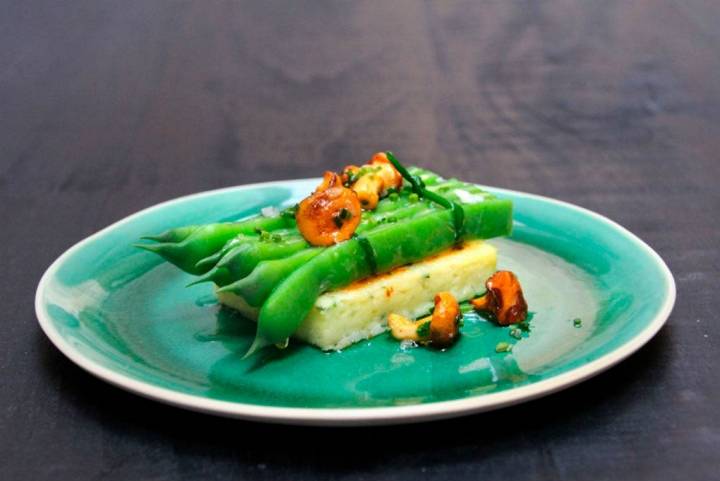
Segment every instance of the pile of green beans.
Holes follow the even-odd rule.
[[[295,225],[294,208],[287,208],[275,217],[258,216],[237,222],[181,227],[143,238],[157,243],[137,245],[159,255],[186,272],[201,277],[192,283],[211,282],[217,285],[219,292],[228,292],[242,297],[250,306],[259,308],[257,336],[247,356],[267,345],[284,343],[298,328],[320,295],[328,291],[344,287],[357,280],[426,258],[465,240],[487,238],[509,234],[512,221],[512,203],[508,200],[498,199],[475,186],[455,179],[446,180],[427,170],[417,168],[401,169],[407,181],[403,187],[382,199],[374,211],[365,212],[353,238],[329,247],[312,247],[300,235]],[[459,189],[479,199],[466,204],[455,192]]]

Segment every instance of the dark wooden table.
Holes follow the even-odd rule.
[[[708,0],[427,2],[229,1],[92,1],[14,0],[0,6],[0,225],[2,229],[0,371],[0,479],[104,480],[229,479],[462,479],[720,479],[720,323],[716,317],[720,270],[720,4]],[[230,421],[171,408],[136,397],[91,377],[65,359],[39,331],[33,310],[33,291],[44,269],[71,244],[134,211],[183,194],[235,184],[316,175],[325,167],[360,161],[387,147],[422,165],[479,182],[557,197],[603,213],[641,236],[665,258],[678,281],[679,299],[667,326],[644,349],[605,374],[562,393],[516,407],[457,420],[402,427],[347,429],[294,428]]]

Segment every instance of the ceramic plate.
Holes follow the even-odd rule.
[[[576,206],[531,194],[487,188],[499,196],[514,200],[514,232],[509,238],[490,241],[499,248],[498,268],[514,270],[521,279],[532,315],[530,331],[517,340],[505,329],[472,314],[466,316],[460,341],[445,353],[423,348],[404,349],[386,334],[337,352],[325,353],[297,342],[284,351],[269,350],[246,360],[240,359],[253,338],[254,325],[231,310],[218,306],[208,285],[185,287],[192,278],[152,254],[132,247],[140,236],[181,225],[238,219],[258,212],[263,206],[288,206],[300,200],[318,184],[318,178],[250,185],[207,192],[166,202],[137,213],[76,244],[53,263],[41,279],[36,293],[36,312],[42,328],[53,343],[76,364],[104,380],[147,397],[181,407],[226,416],[283,423],[340,425],[414,422],[493,409],[545,395],[582,381],[617,363],[641,347],[663,326],[675,301],[674,279],[659,255],[634,235],[602,216]],[[514,344],[510,352],[495,352],[499,342]]]

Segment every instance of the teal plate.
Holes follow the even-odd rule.
[[[254,335],[254,324],[216,303],[209,286],[184,287],[192,278],[153,255],[130,246],[141,236],[175,226],[243,218],[265,207],[295,204],[315,187],[317,178],[243,186],[201,193],[163,203],[133,215],[76,244],[51,265],[42,278],[36,293],[36,312],[42,328],[53,343],[76,364],[104,380],[141,395],[184,408],[233,417],[282,423],[339,425],[404,423],[466,414],[493,409],[545,395],[589,378],[627,357],[648,341],[663,326],[675,302],[674,278],[660,257],[636,236],[606,218],[582,208],[543,197],[500,189],[488,189],[515,202],[514,231],[510,238],[490,241],[499,248],[498,267],[518,273],[532,314],[531,329],[516,340],[509,328],[499,327],[473,314],[466,315],[460,341],[448,351],[404,347],[385,334],[338,352],[324,353],[310,346],[293,343],[284,351],[269,350],[246,360],[241,359]],[[501,341],[513,345],[510,352],[495,352]]]

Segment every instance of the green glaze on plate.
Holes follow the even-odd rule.
[[[216,303],[209,286],[184,287],[191,277],[153,255],[130,246],[142,235],[181,225],[238,219],[258,212],[263,206],[290,206],[312,191],[317,179],[260,184],[214,191],[181,198],[144,210],[88,238],[67,251],[47,270],[37,289],[36,310],[43,330],[58,348],[81,367],[110,382],[147,397],[191,409],[247,419],[304,424],[367,424],[410,422],[488,410],[544,395],[581,381],[622,360],[649,340],[667,319],[676,298],[673,276],[654,251],[620,226],[585,209],[538,196],[497,189],[488,189],[515,202],[514,231],[510,238],[490,241],[499,248],[498,268],[513,270],[521,280],[531,312],[530,331],[519,333],[495,325],[472,313],[466,315],[460,341],[448,351],[403,347],[385,334],[338,352],[324,353],[310,346],[294,343],[284,351],[269,350],[246,360],[241,359],[253,338],[255,325]],[[495,352],[500,342],[513,344],[510,352]]]

